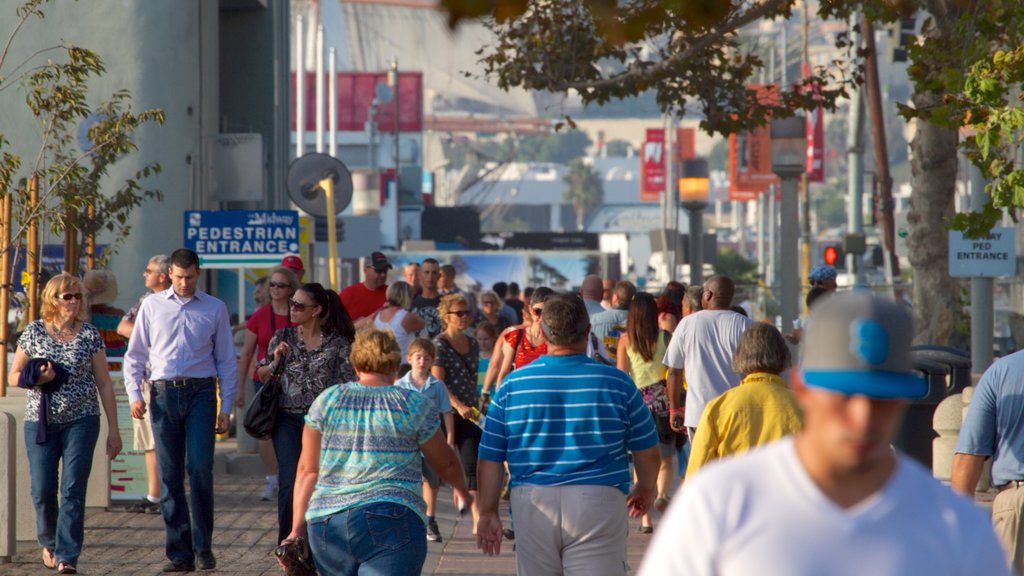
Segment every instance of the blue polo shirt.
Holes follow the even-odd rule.
[[[452,409],[449,398],[447,388],[443,382],[432,375],[428,375],[427,379],[422,388],[417,387],[412,380],[411,371],[401,378],[395,381],[394,385],[397,387],[415,391],[432,400],[434,406],[439,414],[450,412]]]
[[[542,356],[530,364],[511,373],[499,388],[490,405],[479,450],[479,457],[496,462],[508,461],[511,478],[510,485],[598,485],[615,486],[627,494],[631,482],[627,452],[644,450],[657,445],[658,437],[650,413],[633,381],[622,371],[579,354],[563,356]]]

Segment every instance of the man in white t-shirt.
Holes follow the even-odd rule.
[[[725,276],[717,275],[710,278],[704,283],[701,300],[702,309],[683,318],[677,326],[662,361],[669,369],[666,381],[672,428],[679,433],[689,429],[691,438],[707,403],[729,389],[739,384],[741,377],[732,370],[733,355],[743,333],[752,322],[749,318],[730,310],[735,289],[733,281]],[[685,411],[679,405],[682,398],[682,385],[684,377],[687,384]]]
[[[929,385],[913,371],[910,357],[911,319],[904,307],[857,292],[832,296],[815,308],[806,335],[801,369],[793,371],[794,391],[804,413],[804,429],[799,433],[741,455],[712,463],[686,481],[662,522],[641,566],[639,576],[666,575],[708,576],[821,574],[838,575],[1008,575],[1010,570],[985,512],[932,478],[928,470],[890,447],[910,398],[924,396]]]

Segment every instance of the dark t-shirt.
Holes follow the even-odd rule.
[[[428,298],[418,295],[412,301],[411,311],[415,314],[421,317],[425,322],[425,327],[420,333],[431,339],[435,338],[442,331],[439,314],[437,309],[441,299],[440,295],[434,298]]]
[[[523,318],[524,304],[521,300],[515,299],[505,299],[505,304],[512,308],[515,312],[517,316],[517,323],[523,323]]]

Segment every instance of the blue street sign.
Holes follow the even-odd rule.
[[[299,217],[297,211],[287,210],[223,210],[219,211],[185,211],[184,216],[184,230],[185,246],[195,251],[200,257],[201,266],[207,268],[261,268],[277,265],[285,255],[299,253]]]

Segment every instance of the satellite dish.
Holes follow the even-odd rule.
[[[375,86],[375,97],[379,103],[383,103],[391,101],[393,97],[392,89],[385,83],[378,82]]]
[[[329,177],[334,181],[335,214],[340,213],[350,204],[353,196],[353,186],[351,173],[341,161],[327,154],[311,152],[293,161],[289,167],[287,178],[287,187],[290,198],[301,209],[311,215],[322,217],[328,216],[326,196],[324,191],[320,186],[320,181]]]

